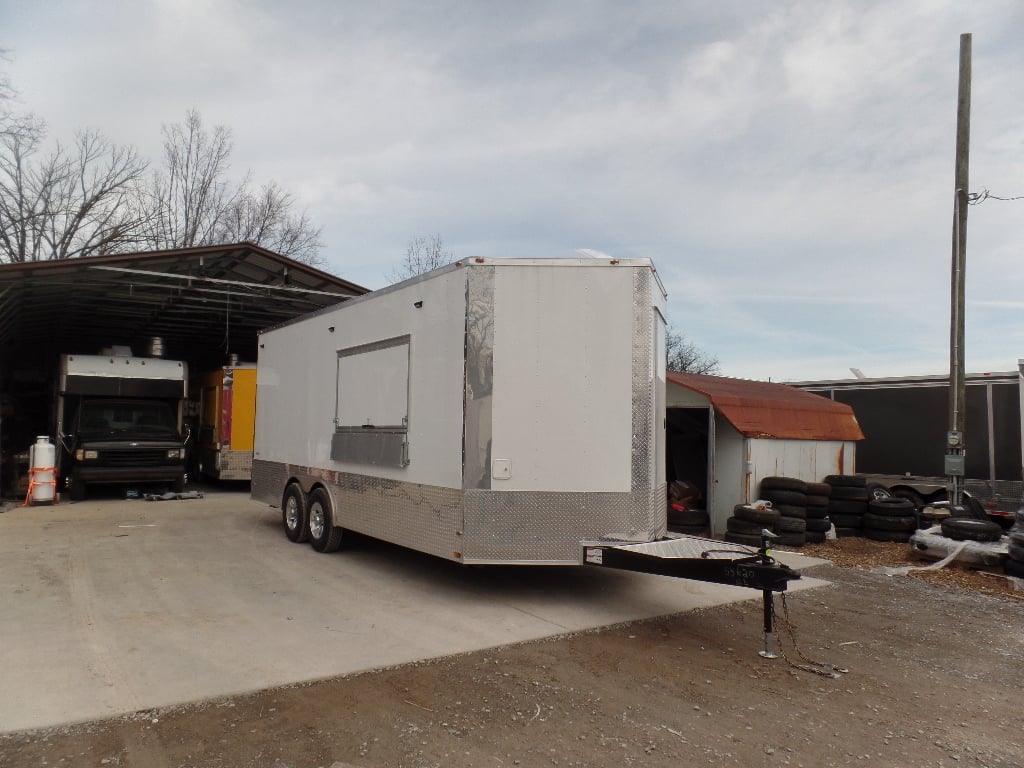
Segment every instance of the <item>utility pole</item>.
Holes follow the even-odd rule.
[[[952,505],[959,506],[963,503],[963,484],[966,448],[964,437],[966,407],[965,398],[965,370],[964,335],[966,239],[968,202],[972,34],[966,32],[960,36],[960,50],[956,141],[954,214],[952,241],[950,346],[949,401],[949,423],[945,469],[949,484],[949,498]]]

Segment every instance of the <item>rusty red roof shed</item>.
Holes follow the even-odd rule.
[[[744,436],[755,438],[842,441],[862,440],[864,436],[851,407],[821,396],[781,384],[716,376],[667,372],[668,385],[676,385],[705,396],[719,413]]]

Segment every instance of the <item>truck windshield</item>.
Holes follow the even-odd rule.
[[[137,436],[177,434],[176,417],[168,404],[157,401],[87,401],[81,406],[79,429],[81,436],[139,435]]]

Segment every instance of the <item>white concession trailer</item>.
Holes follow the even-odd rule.
[[[265,331],[259,339],[253,497],[292,510],[318,546],[336,547],[308,516],[329,513],[328,526],[352,530],[462,563],[580,563],[582,540],[610,538],[648,542],[666,534],[664,434],[665,292],[648,260],[475,260],[452,265]]]
[[[594,564],[781,591],[800,574],[749,548],[716,541],[667,535],[665,429],[665,293],[650,260],[598,259],[475,259],[449,266],[264,331],[259,338],[252,497],[280,508],[287,538],[327,553],[340,547],[348,530],[466,564]]]

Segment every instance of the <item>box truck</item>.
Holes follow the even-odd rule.
[[[186,484],[185,463],[185,439],[182,435],[183,408],[187,392],[187,368],[185,362],[155,358],[132,357],[127,351],[123,354],[95,355],[64,355],[60,357],[55,412],[55,431],[58,436],[57,463],[64,486],[73,500],[83,499],[91,485],[164,485],[180,493]]]
[[[665,378],[665,293],[649,259],[480,259],[457,263],[261,332],[258,340],[257,409],[252,479],[252,497],[281,508],[283,530],[292,542],[308,541],[319,552],[338,550],[350,530],[464,564],[594,564],[776,590],[800,575],[783,566],[754,557],[749,549],[716,541],[666,535]]]
[[[792,385],[850,405],[866,437],[857,447],[856,470],[876,486],[913,500],[918,507],[947,498],[944,460],[949,419],[949,378],[942,375],[799,382]],[[1020,360],[1016,371],[970,374],[965,378],[966,404],[964,444],[966,448],[964,487],[968,494],[979,501],[989,517],[1009,525],[1022,499],[1022,446],[1024,442],[1024,360]]]
[[[191,384],[190,406],[196,426],[190,458],[196,474],[215,480],[250,480],[254,437],[256,388],[256,365],[232,361],[227,365],[199,376]]]

